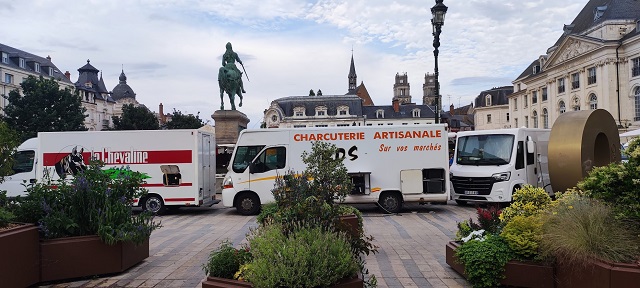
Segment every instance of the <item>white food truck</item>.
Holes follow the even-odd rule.
[[[312,141],[322,141],[335,144],[338,149],[336,157],[342,158],[354,184],[354,190],[345,198],[345,203],[378,203],[385,210],[395,213],[400,211],[404,202],[429,203],[445,203],[449,200],[447,134],[444,124],[427,125],[344,127],[290,128],[243,130],[239,136],[223,183],[222,200],[224,207],[235,207],[242,214],[250,215],[259,212],[261,205],[274,201],[272,191],[276,177],[280,177],[288,171],[303,171],[306,167],[301,158],[302,151],[311,151]],[[254,167],[266,167],[260,169]]]
[[[183,130],[101,131],[61,132],[39,132],[37,138],[29,139],[19,146],[15,159],[14,174],[6,178],[0,186],[0,190],[6,190],[8,198],[26,194],[25,184],[48,180],[68,179],[86,167],[90,159],[100,160],[105,163],[104,169],[127,167],[134,171],[144,173],[147,178],[143,186],[150,192],[142,199],[136,199],[135,205],[155,213],[162,213],[168,207],[212,205],[220,201],[214,199],[215,193],[215,163],[216,155],[215,134],[205,129],[187,129]]]
[[[527,184],[537,187],[543,187],[550,195],[554,195],[549,181],[548,162],[548,143],[551,130],[547,129],[521,128],[508,129],[486,130],[458,132],[454,160],[450,168],[450,175],[452,187],[451,196],[459,204],[464,204],[468,202],[511,202],[513,192]]]

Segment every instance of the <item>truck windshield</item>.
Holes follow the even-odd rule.
[[[266,145],[258,145],[256,146],[240,146],[236,147],[235,154],[233,158],[233,162],[232,167],[233,171],[237,173],[242,173],[246,169],[249,164],[256,156]]]
[[[458,137],[457,144],[456,163],[460,165],[504,165],[509,163],[511,158],[514,142],[514,135],[502,134],[496,134],[492,135],[477,135]]]
[[[25,151],[21,151],[17,152],[14,156],[14,161],[12,169],[14,174],[27,172],[31,172],[33,169],[34,160],[35,156],[35,151],[31,150],[27,150]]]

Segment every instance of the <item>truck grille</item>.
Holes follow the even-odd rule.
[[[464,191],[477,191],[477,194],[471,194],[474,195],[489,195],[491,191],[493,183],[493,177],[462,177],[452,176],[451,180],[454,189],[454,193],[459,194],[470,194]]]

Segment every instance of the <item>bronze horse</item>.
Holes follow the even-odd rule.
[[[223,95],[225,91],[228,96],[231,106],[231,110],[236,110],[235,101],[235,95],[237,95],[240,99],[239,107],[242,107],[242,99],[243,99],[241,86],[240,85],[240,78],[242,74],[237,72],[233,67],[224,67],[220,67],[218,75],[218,81],[220,90],[220,94],[221,102],[220,110],[224,110],[224,102]],[[227,66],[233,65],[231,64],[227,64]]]

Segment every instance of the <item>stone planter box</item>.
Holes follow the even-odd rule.
[[[506,286],[521,287],[554,287],[554,267],[552,266],[531,262],[524,262],[512,260],[505,265],[505,270],[504,274],[505,278],[501,280],[501,284]],[[455,249],[461,245],[458,243],[453,241],[446,244],[446,263],[450,266],[457,272],[466,278],[463,265],[457,262],[459,260],[455,255]]]
[[[38,283],[40,278],[40,264],[39,235],[37,226],[30,224],[25,224],[20,226],[1,231],[0,234],[0,254],[2,258],[0,262],[0,286],[7,287],[27,287]]]
[[[587,288],[592,287],[604,288],[627,287],[638,287],[640,284],[640,265],[636,264],[616,263],[599,260],[593,260],[583,266],[573,265],[566,265],[559,262],[556,266],[556,284],[558,288],[571,287],[583,287]]]
[[[84,277],[122,272],[146,259],[149,255],[149,240],[138,246],[130,242],[121,242],[111,246],[102,242],[98,236],[80,236],[49,240],[44,240],[40,242],[40,260],[41,266],[40,281],[43,282]]]
[[[244,287],[254,287],[251,283],[243,281],[208,276],[206,280],[202,282],[202,288],[221,288]],[[364,283],[362,278],[358,277],[352,277],[354,278],[345,279],[334,285],[329,287],[336,288],[360,288],[364,287]]]

